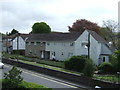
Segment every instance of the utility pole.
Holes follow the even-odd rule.
[[[90,58],[90,33],[88,31],[88,58]]]
[[[16,37],[17,35],[17,62],[18,64],[18,60],[19,50],[18,52],[19,46],[19,33],[17,33]]]

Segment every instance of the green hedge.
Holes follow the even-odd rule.
[[[79,71],[77,72],[82,72],[85,66],[86,61],[86,57],[82,56],[74,56],[72,57],[68,60],[65,61],[65,68],[70,70]]]

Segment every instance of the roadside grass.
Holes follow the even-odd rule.
[[[18,60],[21,62],[29,64],[38,66],[51,69],[60,71],[70,73],[78,75],[81,75],[82,73],[77,72],[69,70],[67,70],[62,68],[51,66],[43,64],[39,64],[35,62],[33,62]]]
[[[41,60],[38,62],[37,63],[50,65],[52,66],[56,66],[61,68],[65,68],[64,62],[60,61],[56,61],[46,60]]]
[[[94,75],[93,78],[99,79],[105,81],[112,82],[113,83],[117,83],[118,81],[118,76],[116,75]]]
[[[21,85],[20,83],[19,86],[19,87],[23,88],[23,90],[25,89],[24,88],[28,90],[53,90],[50,88],[46,87],[42,85],[41,85],[31,82],[22,81]],[[5,81],[5,79],[0,79],[0,84],[3,85],[1,84],[6,82]],[[2,86],[4,87],[5,87],[7,86]],[[7,84],[3,84],[5,85]],[[3,87],[3,89],[4,89],[4,88]]]
[[[26,88],[38,90],[52,90],[52,89],[38,84],[30,82],[22,81],[22,83],[20,85]]]

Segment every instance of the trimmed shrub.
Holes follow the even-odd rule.
[[[86,61],[86,57],[84,56],[74,56],[69,59],[65,61],[65,68],[70,70],[79,71],[77,72],[82,72],[85,66]]]
[[[112,64],[108,62],[105,62],[101,64],[98,68],[101,72],[102,73],[112,73],[113,69],[113,65]]]
[[[95,66],[92,60],[90,59],[88,59],[84,68],[83,72],[85,76],[92,77],[94,73],[95,69]]]

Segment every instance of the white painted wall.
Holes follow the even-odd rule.
[[[84,44],[82,47],[82,43],[88,43],[88,39],[87,36],[88,38],[87,32],[83,32],[81,36],[75,41],[75,53],[76,57],[78,55],[88,55],[88,49],[84,47],[86,46]]]
[[[46,51],[50,51],[50,58],[52,58],[52,53],[56,52],[55,53],[55,59],[58,60],[64,60],[71,57],[71,56],[84,55],[88,55],[88,48],[86,48],[84,47],[86,46],[81,43],[86,43],[87,45],[88,41],[88,31],[84,31],[76,41],[72,42],[59,42],[61,41],[51,42],[46,42]],[[112,54],[112,53],[109,49],[104,43],[100,43],[93,38],[91,34],[90,37],[90,57],[97,66],[100,63],[102,63],[102,59],[103,57],[107,58],[105,59],[107,63],[109,60],[109,59],[108,55],[106,56],[107,55],[102,55],[100,54]],[[70,46],[70,43],[74,43],[74,46]],[[47,44],[49,43],[49,45]],[[62,54],[63,52],[63,56]]]
[[[18,39],[19,43],[18,41],[18,50],[25,50],[25,42],[22,37],[19,36]],[[17,50],[17,37],[12,41],[13,49],[13,50]]]
[[[2,52],[2,35],[0,35],[0,60],[1,62]]]
[[[55,52],[55,58],[56,60],[61,60],[62,61],[68,58],[70,58],[70,57],[73,56],[72,54],[74,54],[74,46],[70,46],[70,44],[75,42],[58,42],[57,40],[56,42],[48,42],[46,43],[46,51],[50,51],[50,59],[52,59],[52,53],[54,53]],[[49,43],[49,45],[48,44]],[[72,55],[70,56],[70,55]],[[63,55],[62,55],[63,54]]]
[[[104,54],[112,54],[112,53],[108,47],[104,44],[102,44],[102,48],[101,53]]]

